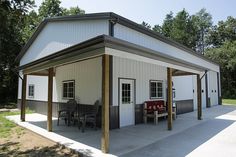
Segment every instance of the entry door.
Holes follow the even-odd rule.
[[[120,120],[120,127],[122,127],[130,125],[134,125],[134,120],[135,116],[134,111],[134,80],[126,79],[120,79],[120,83],[119,94],[120,95],[119,99],[120,108],[119,106]]]

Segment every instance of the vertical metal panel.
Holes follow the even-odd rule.
[[[192,75],[188,75],[186,76],[174,76],[173,79],[173,87],[175,90],[175,95],[174,99],[175,101],[182,100],[188,100],[193,99],[193,82]]]
[[[166,100],[166,91],[165,93],[166,85],[166,77],[167,79],[166,72],[167,68],[165,67],[160,66],[146,63],[118,57],[113,57],[113,104],[114,106],[118,106],[119,102],[118,101],[118,78],[129,78],[136,79],[136,101],[135,99],[136,104],[140,104],[144,103],[144,101],[150,100],[149,91],[149,81],[152,80],[162,80],[163,82],[163,92],[164,94],[163,99]]]
[[[86,20],[82,21],[67,21],[53,22],[49,22],[44,28],[29,48],[26,53],[23,57],[20,62],[20,65],[23,65],[38,59],[46,56],[63,49],[79,43],[81,42],[97,36],[99,35],[106,34],[108,35],[109,28],[108,20]]]
[[[211,71],[208,72],[209,76],[209,94],[211,106],[219,104],[218,103],[218,89],[217,76],[217,72]]]
[[[84,104],[94,104],[95,100],[101,99],[102,83],[101,85],[102,79],[102,59],[103,58],[100,57],[96,58],[90,59],[70,64],[59,67],[56,68],[56,90],[59,102],[64,102],[68,101],[64,99],[62,97],[62,82],[66,80],[75,80],[75,98],[79,103]]]
[[[206,93],[205,95],[206,91],[205,88],[206,84],[205,80],[206,74],[201,80],[201,91],[202,97],[201,95],[202,101],[202,108],[206,108]]]
[[[114,27],[114,37],[122,39],[130,42],[133,43],[149,48],[165,54],[172,56],[176,58],[182,59],[189,62],[197,65],[201,65],[203,66],[211,69],[217,71],[219,70],[219,66],[218,66],[207,61],[191,54],[161,41],[149,36],[139,32],[127,27],[120,24],[115,24]]]
[[[27,84],[27,95],[26,93],[27,97],[26,95],[27,100],[32,100],[43,101],[47,101],[47,99],[48,91],[44,89],[47,89],[48,83],[48,77],[46,76],[36,76],[28,75]],[[28,88],[29,84],[33,84],[34,86],[34,97],[29,97],[28,95],[28,91],[29,93]],[[57,94],[55,91],[53,94],[53,102],[57,102],[58,101],[57,98]],[[53,90],[56,91],[55,76],[53,79]],[[42,92],[43,91],[45,92]]]

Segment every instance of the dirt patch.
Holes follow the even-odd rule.
[[[14,127],[11,131],[11,135],[9,137],[5,138],[0,138],[0,157],[38,157],[45,156],[56,157],[60,157],[69,156],[76,157],[80,156],[76,152],[72,151],[45,138],[26,129],[16,126],[18,127]]]

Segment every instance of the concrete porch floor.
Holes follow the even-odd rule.
[[[60,126],[56,125],[57,120],[53,118],[53,132],[47,132],[46,127],[46,121],[47,117],[43,115],[35,113],[26,115],[26,122],[20,122],[20,118],[19,115],[6,117],[9,119],[24,127],[33,131],[54,141],[62,144],[72,149],[74,149],[88,156],[154,156],[167,157],[174,156],[178,157],[187,156],[234,156],[236,153],[236,122],[236,106],[214,106],[214,107],[203,109],[203,120],[197,120],[197,113],[195,112],[179,115],[173,124],[173,131],[167,131],[167,121],[163,120],[158,123],[158,125],[151,124],[141,124],[113,130],[110,131],[110,154],[104,154],[100,151],[101,135],[101,130],[86,129],[84,134],[75,126],[66,127],[63,121]]]

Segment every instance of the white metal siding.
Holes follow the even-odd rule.
[[[46,101],[47,101],[48,97],[48,77],[46,76],[38,76],[28,75],[27,78],[26,99],[29,100]],[[53,102],[57,102],[57,93],[54,91],[56,91],[55,76],[53,79]],[[28,97],[28,93],[29,87],[30,84],[34,85],[34,97]],[[21,99],[22,81],[23,80],[19,79],[18,88],[18,99]]]
[[[106,20],[86,20],[82,21],[72,21],[50,22],[46,24],[46,25],[32,44],[29,48],[26,53],[23,57],[20,62],[20,65],[23,65],[38,59],[44,57],[53,53],[84,41],[97,36],[99,35],[106,34],[108,35],[108,21]]]
[[[198,109],[197,108],[197,82],[196,75],[191,75],[187,76],[181,76],[173,77],[173,80],[174,86],[176,93],[176,98],[173,99],[175,100],[186,100],[193,99],[194,110]],[[203,92],[202,93],[202,108],[206,108],[206,100],[205,81],[205,77],[203,77],[201,81],[201,88]]]
[[[213,70],[215,71],[219,71],[219,66],[216,65],[204,60],[199,58],[184,51],[168,44],[156,39],[144,34],[127,27],[120,24],[116,24],[114,27],[114,37],[122,39],[138,45],[140,45],[154,50],[160,52],[174,57],[180,59],[187,61],[196,65],[200,65]]]
[[[197,108],[197,97],[198,99],[197,92],[197,76],[195,75],[192,76],[193,90],[193,96],[194,110],[198,109]]]
[[[205,90],[206,82],[205,84],[206,80],[205,82],[205,76],[204,76],[201,81],[201,88],[202,92],[201,90],[202,95],[201,99],[202,97],[202,108],[206,108],[206,88]]]
[[[150,92],[149,85],[149,81],[152,80],[162,80],[165,82],[163,83],[164,101],[166,98],[166,86],[167,72],[167,68],[160,66],[152,64],[122,58],[118,57],[113,57],[113,105],[116,106],[118,105],[118,89],[119,91],[118,84],[118,79],[121,78],[128,78],[135,79],[135,86],[136,98],[135,102],[136,104],[140,104],[150,99],[149,90]]]
[[[101,99],[102,83],[102,58],[100,57],[70,64],[56,68],[56,82],[58,101],[60,102],[64,102],[68,101],[62,98],[62,82],[68,80],[75,80],[75,99],[80,101],[79,102],[79,103],[84,104],[94,104],[95,100]]]
[[[190,76],[177,76],[173,77],[173,86],[174,84],[173,88],[175,88],[175,94],[176,92],[174,100],[178,101],[179,100],[186,100],[193,99],[193,82],[191,74]]]
[[[75,97],[77,101],[78,99],[80,103],[85,104],[93,104],[97,99],[101,99],[102,81],[102,58],[100,57],[98,58],[91,59],[71,64],[70,64],[56,68],[56,75],[53,80],[53,101],[56,102],[64,102],[68,101],[62,98],[62,82],[66,80],[75,80]],[[28,75],[27,78],[27,88],[26,92],[27,96],[26,98],[29,100],[47,101],[48,95],[48,77],[46,76],[34,76]],[[30,84],[34,84],[35,91],[34,96],[33,98],[29,98],[28,95],[28,85]],[[19,86],[18,95],[18,99],[21,99],[21,87],[22,83],[21,79],[19,79],[19,83],[18,88]]]
[[[211,106],[213,105],[217,105],[218,103],[218,95],[217,80],[217,73],[213,71],[210,71],[208,72],[209,76],[208,74],[209,78],[208,77],[209,81],[209,91],[208,89],[209,95],[208,95],[210,98]]]

